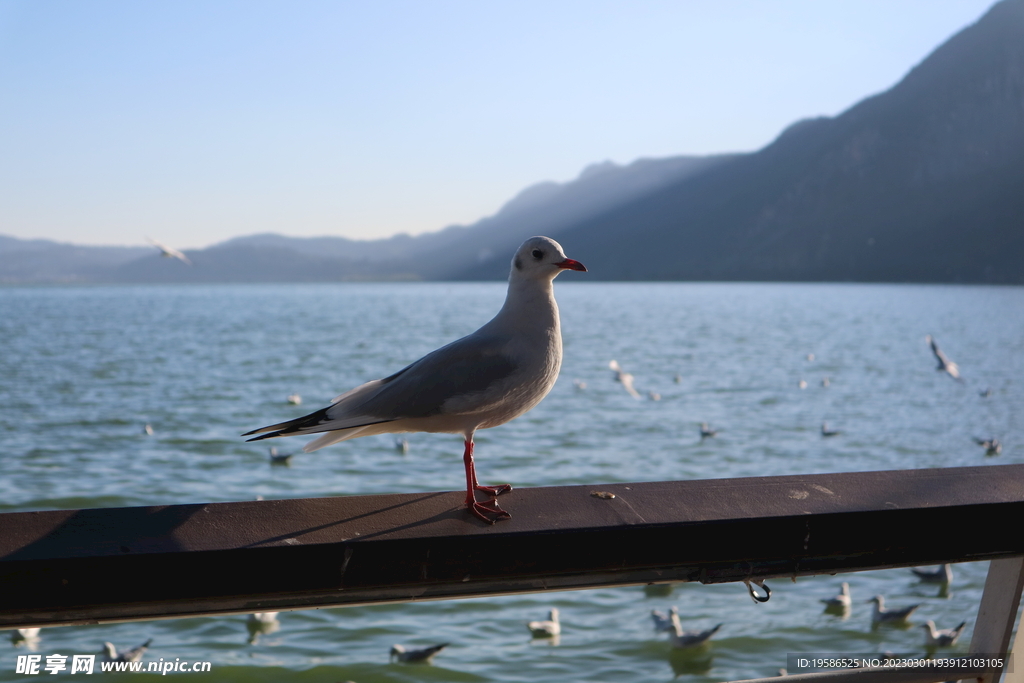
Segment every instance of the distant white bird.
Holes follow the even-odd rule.
[[[829,377],[826,376],[822,378],[821,382],[821,386],[824,388],[828,388],[830,385],[830,381]]]
[[[294,452],[288,453],[279,453],[277,447],[270,447],[269,451],[270,461],[272,465],[289,465],[294,454]]]
[[[896,610],[889,610],[885,608],[883,596],[877,595],[866,601],[874,603],[874,607],[872,617],[872,624],[885,623],[895,623],[906,622],[909,617],[921,604],[916,604]]]
[[[154,434],[154,430],[150,424],[146,424],[143,429],[143,433],[147,435],[152,435]]]
[[[808,384],[805,380],[801,379],[798,383],[798,388],[802,390],[807,388]]]
[[[430,663],[433,657],[443,649],[449,645],[449,643],[445,643],[423,649],[407,650],[404,646],[397,644],[391,648],[389,658],[392,662],[396,657],[398,661],[408,663]]]
[[[932,620],[927,620],[922,626],[926,631],[925,643],[927,647],[946,647],[955,644],[966,626],[966,621],[960,623],[957,627],[949,629],[937,629]]]
[[[296,393],[293,393],[286,396],[288,403],[295,405],[302,405],[302,398],[300,394]]]
[[[622,384],[624,388],[633,398],[640,399],[641,395],[634,387],[634,375],[624,372],[618,362],[614,359],[609,362],[609,367],[615,374],[615,379]]]
[[[40,628],[19,628],[12,631],[10,640],[15,646],[19,647],[23,646],[30,650],[36,650],[40,640]]]
[[[815,359],[815,354],[813,353],[808,353],[806,356],[806,360],[809,362],[813,362]]]
[[[978,445],[983,446],[986,450],[986,455],[997,455],[1001,453],[1002,449],[1002,445],[1000,441],[994,437],[986,439],[983,439],[975,437],[975,440]]]
[[[161,251],[161,256],[169,258],[174,258],[180,260],[188,265],[192,265],[192,263],[185,254],[178,250],[163,244],[151,238],[146,238]]]
[[[651,618],[656,632],[669,632],[674,631],[674,628],[672,619],[673,615],[678,615],[678,607],[672,606],[667,614],[653,609],[651,611]]]
[[[529,411],[547,395],[557,379],[562,357],[559,315],[553,292],[553,279],[564,270],[586,271],[582,264],[566,257],[560,245],[546,236],[528,239],[514,254],[505,304],[494,318],[475,332],[433,352],[392,375],[363,384],[337,397],[330,406],[305,416],[251,431],[243,435],[263,434],[251,440],[293,435],[324,434],[304,447],[306,453],[351,438],[386,433],[416,432],[451,433],[464,435],[464,463],[467,485],[466,505],[472,514],[489,524],[512,516],[497,504],[496,496],[511,491],[511,485],[485,486],[478,484],[473,457],[475,431],[501,425]],[[476,501],[477,490],[492,498],[484,503]]]
[[[281,624],[277,618],[278,612],[249,613],[246,622],[246,627],[249,634],[248,642],[251,644],[257,643],[260,636],[264,634],[271,634],[276,632],[281,629]]]
[[[938,362],[936,370],[946,372],[953,378],[962,382],[958,365],[947,357],[938,346],[936,342],[931,335],[927,335],[926,340],[930,346],[932,351]]]
[[[821,431],[821,435],[824,437],[830,437],[835,436],[840,434],[841,432],[837,430],[830,429],[827,422],[822,422]]]
[[[574,388],[578,391],[584,391],[587,387],[587,383],[584,381],[578,379],[574,379],[573,384]]]
[[[849,585],[847,582],[842,582],[839,594],[834,597],[825,599],[820,599],[820,602],[824,603],[826,606],[834,608],[850,608],[852,603],[850,594]]]
[[[948,584],[952,582],[953,576],[951,565],[947,563],[940,566],[937,570],[923,570],[911,567],[911,571],[917,576],[919,580],[925,583]]]
[[[278,616],[279,612],[258,612],[249,614],[247,618],[247,622],[265,624],[278,621]]]
[[[678,613],[671,614],[672,630],[669,634],[669,639],[673,648],[681,649],[694,648],[706,643],[724,624],[720,623],[713,627],[705,630],[683,630]]]
[[[106,662],[136,662],[141,661],[144,654],[153,640],[149,638],[146,642],[132,649],[118,652],[115,647],[111,642],[104,642],[100,653]]]
[[[653,401],[660,401],[661,399],[661,394],[653,391],[649,391],[648,394],[648,398]]]
[[[549,612],[548,620],[539,621],[532,621],[528,622],[527,626],[534,638],[541,638],[553,637],[560,634],[561,628],[559,618],[559,612],[557,608],[552,608]]]
[[[403,454],[407,454],[410,448],[408,439],[403,438],[395,440],[395,446],[397,451]]]
[[[711,429],[708,422],[701,422],[700,425],[700,435],[702,440],[708,438],[712,438],[716,436],[719,430]]]
[[[41,629],[37,627],[38,628],[19,628],[14,631],[19,636],[24,639],[35,638],[39,636]]]

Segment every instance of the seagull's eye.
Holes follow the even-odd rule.
[[[536,260],[540,260],[544,255],[543,251],[537,249],[532,250],[532,255]]]

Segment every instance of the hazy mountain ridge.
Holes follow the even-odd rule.
[[[194,268],[151,255],[102,267],[98,255],[87,268],[79,254],[65,281],[323,281],[355,279],[505,279],[511,252],[527,236],[546,233],[562,241],[570,253],[590,267],[589,280],[730,280],[984,282],[1024,284],[1024,38],[1024,0],[1002,0],[976,23],[947,40],[888,91],[866,98],[838,116],[797,120],[762,150],[748,154],[639,160],[625,167],[606,162],[587,167],[574,182],[537,184],[523,189],[490,218],[418,236],[399,235],[386,240],[358,241],[335,237],[293,238],[269,234],[240,237],[201,251],[189,251]],[[42,281],[53,276],[71,244],[33,274],[29,261],[13,255],[10,238],[0,239],[0,281]],[[35,262],[44,249],[36,242]]]

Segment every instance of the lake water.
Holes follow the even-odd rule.
[[[815,284],[581,284],[584,275],[569,274],[556,283],[566,355],[559,382],[541,405],[521,419],[476,435],[481,481],[530,486],[1024,463],[1024,288]],[[409,434],[409,454],[398,453],[392,436],[367,437],[295,457],[290,467],[270,467],[265,443],[244,443],[239,433],[316,410],[345,389],[389,373],[486,322],[502,304],[504,284],[400,284],[0,288],[0,435],[0,512],[460,489],[464,484],[459,436]],[[791,652],[922,652],[922,629],[871,631],[868,597],[881,592],[892,606],[922,602],[916,621],[933,618],[941,628],[969,621],[957,650],[967,650],[988,564],[956,564],[953,584],[944,598],[905,569],[848,574],[855,607],[847,620],[823,613],[818,599],[836,594],[840,576],[776,583],[770,603],[754,605],[742,585],[677,584],[670,595],[650,596],[640,587],[282,613],[279,630],[248,644],[244,616],[44,629],[38,653],[93,653],[106,640],[125,648],[153,638],[147,659],[209,660],[214,665],[203,681],[669,681],[676,675],[699,682],[773,675]],[[653,632],[648,612],[678,605],[686,629],[726,622],[699,662],[671,657],[666,637]],[[451,641],[430,667],[387,663],[392,643],[420,646]],[[550,606],[561,610],[564,631],[558,645],[531,641],[524,622],[544,618]],[[959,365],[964,383],[937,371],[924,335],[930,334]],[[25,680],[14,674],[14,659],[26,649],[0,641],[0,680]],[[613,358],[634,376],[642,401],[629,397],[607,367]],[[1003,454],[989,457],[972,439],[1001,438]],[[698,438],[702,420],[721,430],[715,439]],[[824,439],[819,430],[825,420],[842,434]],[[297,450],[302,439],[274,441],[282,449]],[[302,407],[285,402],[293,391],[303,396]]]

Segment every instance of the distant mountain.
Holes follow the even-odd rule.
[[[0,283],[76,283],[101,281],[107,278],[112,269],[153,252],[153,248],[141,247],[99,247],[81,246],[44,240],[21,240],[0,234]]]
[[[557,235],[591,271],[591,279],[630,280],[800,280],[1024,283],[1024,0],[1003,0],[977,22],[948,40],[888,92],[866,99],[839,116],[797,122],[758,153],[734,157],[706,171],[566,227]],[[504,278],[506,258],[497,258],[459,273],[463,279]]]

